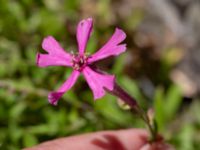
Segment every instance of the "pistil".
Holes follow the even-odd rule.
[[[78,71],[82,71],[85,66],[87,65],[87,61],[88,57],[85,55],[81,55],[77,54],[79,55],[72,55],[72,65],[73,69]]]

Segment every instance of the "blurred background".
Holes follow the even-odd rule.
[[[89,132],[103,130],[130,128],[136,127],[141,128],[145,127],[144,123],[136,116],[135,116],[118,104],[115,97],[108,94],[100,100],[94,102],[91,91],[82,77],[71,90],[64,95],[56,107],[52,106],[48,103],[47,96],[48,92],[56,89],[66,80],[72,70],[64,67],[56,67],[40,68],[36,66],[35,58],[37,51],[42,51],[41,46],[42,39],[48,35],[54,36],[67,51],[77,51],[76,34],[76,26],[81,19],[91,17],[94,19],[94,31],[88,44],[87,51],[91,53],[95,52],[107,41],[114,31],[115,27],[122,28],[127,34],[126,42],[128,46],[127,52],[115,58],[111,58],[97,63],[100,68],[110,73],[115,74],[120,85],[136,98],[142,107],[147,111],[148,108],[154,108],[155,112],[155,116],[158,123],[159,131],[166,139],[178,149],[183,150],[195,150],[200,149],[200,61],[200,17],[200,2],[196,0],[80,0],[59,0],[55,1],[45,0],[23,0],[19,1],[15,0],[0,0],[0,149],[5,150],[17,150],[23,147],[27,147],[55,138]]]

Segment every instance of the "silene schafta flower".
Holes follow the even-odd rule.
[[[114,75],[109,75],[95,70],[91,65],[95,62],[110,56],[118,55],[126,50],[126,44],[120,44],[126,38],[126,34],[120,29],[116,28],[114,33],[105,45],[101,48],[96,53],[89,56],[85,53],[87,43],[91,34],[93,26],[93,22],[92,18],[88,18],[79,22],[76,35],[78,44],[78,48],[79,52],[78,54],[73,54],[66,52],[52,36],[48,36],[43,40],[42,45],[43,49],[48,52],[47,54],[37,53],[37,64],[39,67],[56,66],[63,66],[72,67],[73,69],[72,73],[68,78],[58,90],[53,92],[50,92],[48,96],[48,101],[53,105],[57,105],[58,101],[64,93],[68,91],[75,83],[81,73],[82,73],[86,80],[89,86],[93,93],[94,99],[99,99],[105,95],[105,89],[112,91],[114,87],[115,77]]]

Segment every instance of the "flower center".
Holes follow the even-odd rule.
[[[88,57],[85,55],[81,55],[77,54],[79,55],[72,55],[72,65],[73,69],[80,71],[82,71],[83,68],[87,65],[87,61]]]

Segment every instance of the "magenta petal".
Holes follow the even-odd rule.
[[[48,96],[48,100],[50,104],[51,103],[53,105],[57,105],[58,100],[62,97],[62,95],[66,92],[74,85],[80,74],[80,73],[81,72],[77,71],[74,70],[70,76],[58,90],[54,92],[50,92]]]
[[[94,98],[94,99],[98,99],[104,96],[105,94],[105,88],[111,90],[113,90],[115,77],[113,76],[115,75],[111,75],[101,74],[96,72],[89,67],[85,67],[83,70],[83,74],[89,86],[93,92]]]
[[[105,58],[111,56],[118,55],[126,50],[126,44],[119,44],[126,38],[126,34],[120,29],[116,28],[114,33],[107,43],[98,51],[94,54],[89,57],[88,62],[91,63]]]
[[[50,92],[48,95],[48,99],[49,103],[56,106],[58,102],[58,101],[62,96],[64,93],[54,92]]]
[[[45,38],[44,39],[42,43],[42,48],[48,52],[49,54],[58,56],[62,57],[61,56],[69,59],[71,56],[70,54],[66,52],[54,38],[55,37],[49,36],[48,36]]]
[[[55,56],[53,56],[49,54],[45,54],[37,53],[36,60],[37,65],[40,67],[55,66],[71,66],[71,61],[70,59],[66,59],[61,57]]]
[[[79,22],[77,29],[77,31],[76,35],[78,44],[79,52],[80,54],[84,54],[85,49],[87,44],[87,42],[90,36],[92,29],[93,25],[93,21],[92,18],[88,18],[88,19],[83,20]]]
[[[52,65],[58,66],[57,65],[67,66],[71,66],[71,59],[72,59],[70,54],[65,51],[64,50],[59,44],[52,36],[45,37],[42,43],[42,47],[46,52],[47,50],[48,54],[37,54],[37,62],[38,66],[44,67]]]

